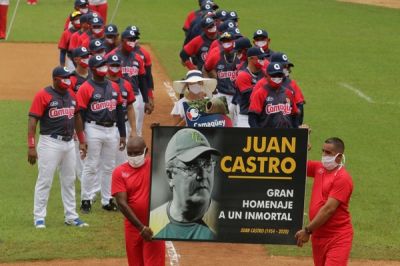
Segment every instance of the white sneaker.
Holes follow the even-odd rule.
[[[78,218],[77,218],[73,220],[65,220],[65,224],[70,226],[83,227],[87,227],[90,225],[86,223]]]

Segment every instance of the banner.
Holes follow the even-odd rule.
[[[296,244],[294,235],[303,225],[307,148],[307,129],[265,129],[243,128],[198,128],[154,127],[152,139],[152,162],[150,206],[150,226],[154,233],[154,239],[197,241],[278,244]]]
[[[204,111],[197,105],[191,105],[186,102],[183,103],[185,114],[186,125],[190,127],[232,127],[232,122],[229,116],[226,114],[225,109],[227,110],[227,107],[223,106],[223,110],[216,110],[212,110],[212,103],[213,102],[209,101],[205,103]],[[209,107],[209,109],[206,108],[207,104]]]

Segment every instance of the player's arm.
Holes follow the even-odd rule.
[[[79,141],[79,146],[80,154],[82,161],[86,156],[87,148],[86,137],[85,137],[83,121],[81,115],[79,111],[78,110],[76,114],[75,112],[75,130],[77,137]]]
[[[123,107],[123,99],[120,91],[118,86],[115,82],[111,82],[112,86],[114,90],[118,94],[117,99],[116,113],[117,115],[117,127],[119,132],[120,138],[120,149],[121,151],[125,149],[126,143],[126,132],[125,119],[125,115]]]
[[[132,104],[136,101],[135,95],[134,94],[133,89],[131,85],[128,81],[124,81],[124,84],[126,89],[128,93],[127,100],[127,113],[128,121],[130,125],[131,129],[132,129],[135,127],[135,122],[134,109]],[[133,132],[133,130],[131,132],[131,136]]]
[[[212,53],[211,55],[210,53],[206,60],[202,70],[204,76],[206,77],[213,78],[217,78],[217,73],[215,69],[215,67],[219,59],[219,54],[217,53]]]
[[[248,113],[248,121],[251,128],[257,128],[261,127],[260,119],[260,115],[262,111],[263,107],[263,104],[262,95],[259,95],[259,91],[255,88],[254,88],[250,96],[250,101]]]
[[[136,227],[140,234],[145,240],[149,241],[152,239],[153,233],[151,229],[143,224],[142,224],[128,204],[127,197],[127,193],[125,192],[119,192],[113,195],[116,199],[119,207],[122,213],[129,221],[132,225]]]
[[[302,247],[304,243],[308,242],[311,233],[327,222],[330,218],[335,212],[337,208],[340,204],[340,201],[332,197],[329,197],[327,201],[314,218],[305,228],[298,231],[295,235],[295,236],[297,240],[297,246]]]
[[[35,141],[36,129],[38,121],[38,118],[37,118],[33,116],[29,116],[28,123],[28,162],[32,165],[34,165],[36,163],[37,157],[37,153],[35,147],[36,146]]]
[[[191,59],[191,57],[195,55],[197,52],[199,48],[199,40],[202,40],[197,37],[193,39],[188,43],[184,46],[180,53],[180,57],[183,65],[186,66],[189,70],[193,70],[197,69],[196,65],[194,65]]]

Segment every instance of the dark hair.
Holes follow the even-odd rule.
[[[344,141],[337,137],[332,137],[325,140],[325,143],[329,144],[333,144],[334,147],[336,152],[340,153],[344,153],[345,147]]]

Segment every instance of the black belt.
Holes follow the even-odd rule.
[[[71,136],[63,136],[55,134],[51,134],[50,137],[55,139],[67,142],[71,141],[73,137]]]
[[[92,121],[88,121],[88,123],[99,125],[105,127],[112,127],[116,125],[116,123],[114,122],[102,122]]]

